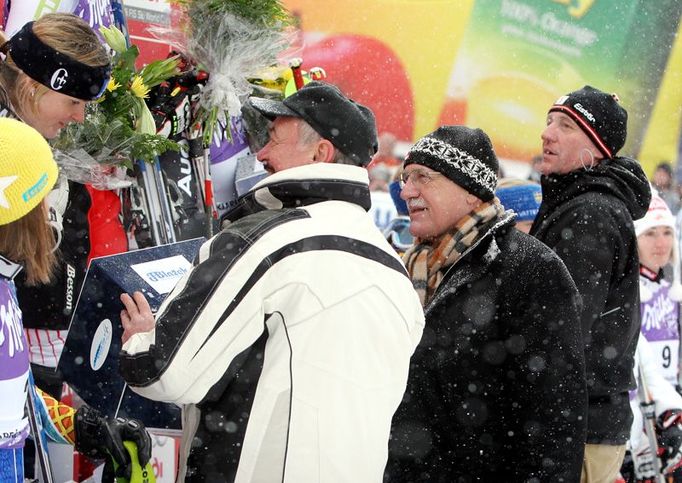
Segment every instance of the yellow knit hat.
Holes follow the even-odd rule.
[[[57,181],[58,169],[49,146],[46,141],[36,130],[21,122],[6,118],[0,118],[0,225],[8,224],[19,219],[35,208],[51,190]]]

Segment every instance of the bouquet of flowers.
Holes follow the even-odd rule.
[[[257,76],[263,69],[276,63],[278,55],[290,45],[290,37],[288,29],[294,22],[279,0],[169,0],[179,6],[181,21],[174,29],[154,28],[153,32],[189,59],[201,69],[209,73],[208,81],[200,94],[198,120],[204,123],[204,143],[208,146],[218,117],[240,117],[242,102],[254,89],[247,79]]]
[[[162,136],[156,135],[156,127],[151,113],[145,103],[150,89],[178,73],[178,60],[174,58],[154,61],[138,71],[134,64],[140,52],[135,45],[127,46],[124,35],[115,27],[101,27],[102,34],[114,53],[112,61],[112,77],[102,97],[88,106],[84,123],[68,125],[53,144],[56,160],[68,178],[106,189],[130,185],[130,181],[120,182],[114,174],[116,166],[132,167],[133,160],[153,161],[156,156],[168,150],[180,150],[180,145]]]

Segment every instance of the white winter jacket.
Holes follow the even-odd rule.
[[[151,399],[185,404],[184,444],[190,451],[185,481],[285,482],[382,482],[391,420],[405,389],[410,357],[421,337],[424,323],[422,309],[402,263],[368,216],[369,196],[366,170],[348,165],[314,164],[278,172],[257,184],[227,216],[231,224],[201,248],[198,263],[179,283],[160,307],[154,331],[134,335],[123,347],[120,369],[135,392]]]

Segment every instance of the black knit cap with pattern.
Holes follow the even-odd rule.
[[[498,160],[489,137],[480,129],[474,129],[463,126],[443,126],[417,141],[409,151],[405,158],[404,165],[417,164],[425,166],[441,173],[456,184],[484,201],[489,201],[493,199],[497,184]]]
[[[587,85],[581,89],[570,93],[558,99],[550,109],[549,113],[554,111],[565,113],[574,120],[606,158],[613,158],[625,143],[627,134],[627,112],[619,103],[617,94],[609,94]]]

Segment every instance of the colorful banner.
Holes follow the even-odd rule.
[[[47,13],[59,12],[64,13],[72,13],[83,19],[99,34],[99,26],[109,27],[113,22],[111,4],[110,0],[26,0],[18,1],[14,0],[6,4],[11,7],[7,13],[4,21],[5,31],[8,36],[12,35],[28,21],[37,19]]]
[[[646,1],[606,1],[489,0],[476,2],[463,42],[459,49],[448,89],[448,102],[466,103],[464,118],[442,116],[440,121],[451,123],[464,120],[468,125],[480,127],[491,136],[499,156],[515,160],[529,160],[540,151],[538,136],[545,123],[547,107],[561,95],[588,84],[618,95],[629,112],[627,143],[621,153],[636,155],[640,149],[679,21],[682,4],[676,0]]]
[[[314,0],[283,0],[296,17],[303,32],[301,49],[296,53],[304,58],[303,69],[318,66],[325,68],[329,81],[338,84],[347,94],[375,110],[379,131],[393,132],[401,141],[410,142],[444,123],[461,123],[485,129],[491,136],[501,158],[526,162],[541,149],[539,136],[544,124],[547,107],[560,95],[588,84],[618,95],[630,114],[628,141],[622,153],[637,156],[649,173],[660,160],[677,161],[682,119],[682,34],[680,27],[682,3],[678,0],[347,0],[343,2],[321,2]],[[168,25],[171,6],[164,0],[126,0],[125,7],[134,41],[140,44],[143,62],[166,56],[169,47],[145,32],[148,24]],[[29,0],[15,3],[23,8],[40,4],[62,9],[78,0],[43,2]],[[96,11],[102,10],[102,0],[90,0]]]
[[[483,128],[491,137],[500,158],[526,162],[541,149],[540,138],[549,105],[559,96],[588,84],[618,95],[630,114],[628,142],[621,153],[638,156],[647,168],[664,159],[676,161],[680,127],[682,56],[678,32],[682,5],[678,0],[412,0],[350,0],[332,4],[310,0],[285,0],[285,5],[298,17],[303,33],[303,67],[321,66],[329,73],[328,80],[339,84],[351,97],[372,107],[377,114],[379,131],[391,131],[404,141],[411,141],[445,123],[460,123]]]

